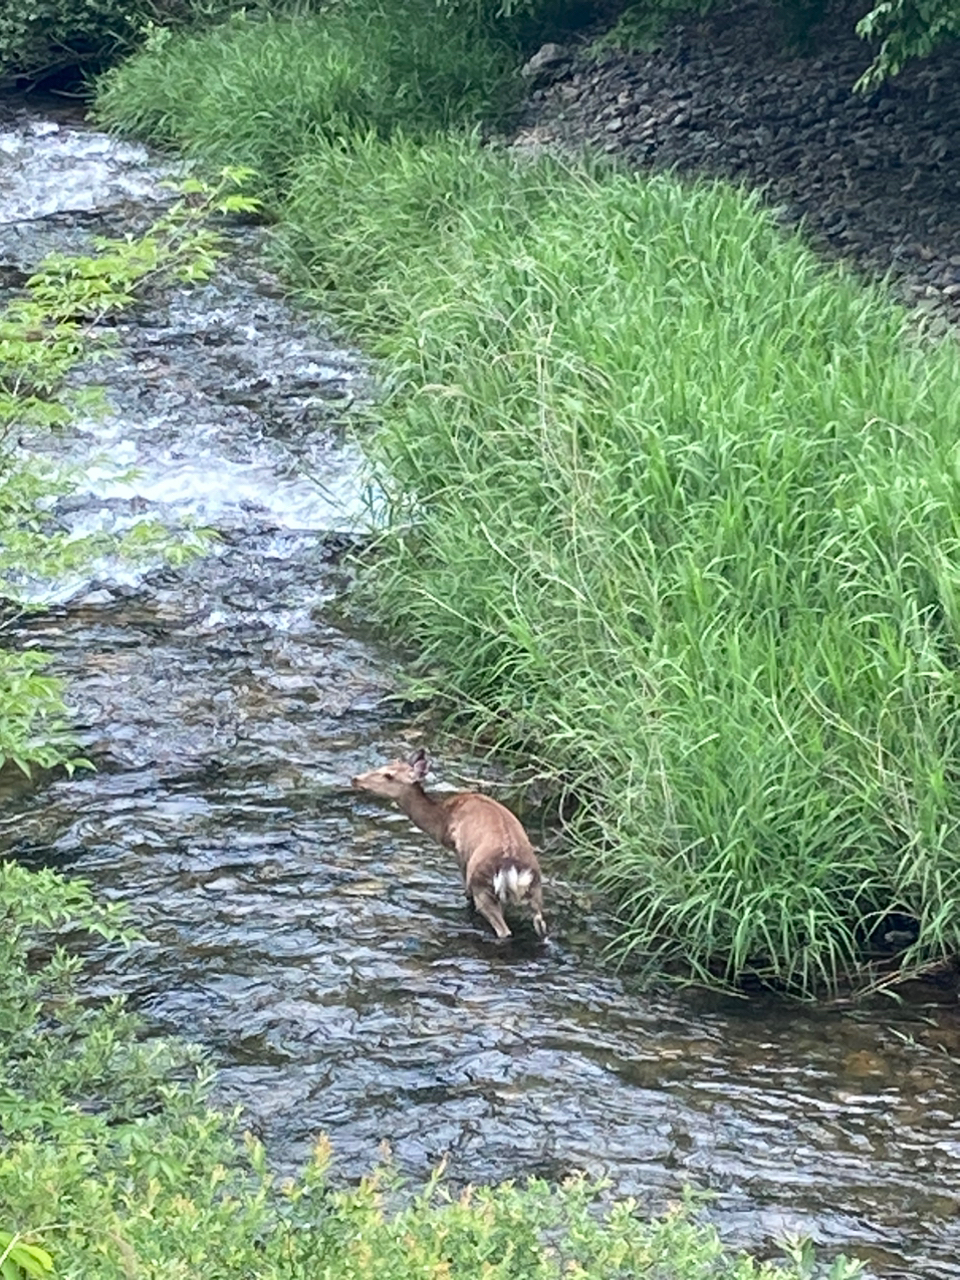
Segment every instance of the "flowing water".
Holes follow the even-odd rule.
[[[45,587],[54,607],[23,626],[21,640],[53,652],[96,771],[6,797],[0,850],[91,878],[102,895],[129,900],[146,936],[130,953],[95,955],[97,990],[127,992],[153,1028],[204,1043],[219,1067],[219,1095],[242,1103],[278,1168],[295,1168],[322,1131],[332,1136],[343,1177],[368,1169],[385,1139],[404,1173],[422,1176],[447,1152],[457,1182],[589,1169],[658,1208],[687,1184],[717,1193],[708,1211],[728,1241],[762,1250],[789,1230],[869,1259],[869,1275],[960,1278],[960,1033],[954,994],[929,992],[912,1004],[824,1010],[636,990],[598,962],[606,927],[578,886],[555,886],[547,907],[556,941],[545,951],[523,940],[497,947],[466,915],[452,861],[395,813],[348,790],[350,775],[402,749],[413,736],[388,703],[395,658],[338,624],[335,604],[344,587],[342,556],[363,527],[357,456],[347,441],[352,407],[370,393],[362,362],[285,304],[261,260],[257,231],[237,229],[233,255],[213,284],[169,293],[121,319],[119,357],[95,372],[109,387],[110,413],[73,431],[60,447],[88,478],[58,513],[75,529],[124,528],[148,516],[176,529],[193,520],[220,533],[206,554],[184,568],[102,563],[93,575]],[[72,114],[9,104],[0,108],[0,284],[15,285],[48,248],[85,247],[91,233],[134,225],[160,196],[158,167],[144,152],[84,128]],[[450,761],[447,780],[463,779],[470,766]]]

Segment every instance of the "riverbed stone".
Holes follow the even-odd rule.
[[[554,42],[546,42],[537,51],[521,68],[521,76],[534,81],[538,81],[550,78],[568,64],[570,60],[567,50],[559,44]]]

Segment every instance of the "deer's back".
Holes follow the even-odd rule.
[[[449,843],[456,853],[467,884],[492,878],[498,868],[506,862],[515,862],[518,866],[534,868],[539,878],[539,866],[532,846],[520,821],[500,803],[478,793],[461,793],[444,802],[448,817]]]

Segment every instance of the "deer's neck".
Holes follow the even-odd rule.
[[[448,817],[445,804],[432,798],[424,792],[421,786],[418,784],[411,787],[399,801],[400,807],[415,824],[439,843],[447,844]]]

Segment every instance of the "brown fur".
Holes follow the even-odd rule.
[[[535,929],[541,938],[547,936],[543,913],[542,880],[538,859],[521,823],[509,810],[492,798],[471,791],[440,797],[425,793],[421,783],[429,768],[428,756],[421,748],[406,762],[399,760],[352,778],[353,787],[395,802],[421,829],[456,854],[468,897],[501,939],[511,935],[503,915],[503,905],[522,903],[530,908]],[[512,867],[520,877],[519,882],[509,874]],[[500,872],[500,893],[495,883]],[[510,880],[519,887],[511,892]]]

